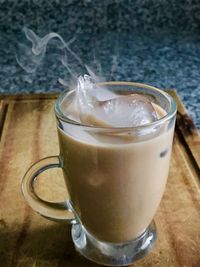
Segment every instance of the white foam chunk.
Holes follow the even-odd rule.
[[[115,127],[133,127],[147,124],[152,122],[157,119],[155,110],[151,104],[147,99],[136,94],[124,96],[105,101],[104,101],[95,107],[93,115],[96,118],[100,121],[104,121],[105,123]]]
[[[157,120],[156,112],[150,101],[144,96],[138,94],[122,95],[118,95],[111,91],[106,88],[100,88],[95,86],[91,79],[89,75],[85,75],[79,78],[78,87],[77,85],[75,100],[76,104],[75,105],[80,121],[87,124],[89,122],[92,125],[97,125],[101,126],[101,124],[114,127],[132,127],[144,125],[153,122]],[[88,121],[88,117],[90,120]]]

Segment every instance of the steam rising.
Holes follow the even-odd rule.
[[[61,54],[59,58],[62,64],[67,70],[70,74],[73,81],[77,81],[78,75],[75,70],[71,69],[68,62],[68,55],[71,55],[84,70],[84,74],[86,71],[91,76],[94,81],[98,81],[100,80],[94,73],[90,68],[90,67],[83,63],[83,62],[77,54],[71,50],[70,45],[74,42],[75,38],[70,39],[68,42],[65,42],[63,38],[59,34],[52,32],[48,34],[41,38],[35,34],[32,30],[25,27],[23,31],[26,37],[32,44],[31,48],[24,44],[19,44],[19,48],[16,57],[18,63],[26,72],[30,73],[34,73],[42,62],[44,58],[47,48],[48,43],[53,39],[57,39],[61,43],[56,47],[61,50]],[[65,86],[66,82],[63,79],[59,78],[60,83]]]

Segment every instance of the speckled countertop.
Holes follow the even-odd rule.
[[[198,128],[200,129],[200,7],[197,0],[188,1],[184,0],[176,1],[152,1],[143,0],[133,1],[129,0],[101,1],[78,1],[74,0],[62,1],[24,1],[1,0],[0,13],[0,94],[43,92],[59,92],[64,89],[58,82],[59,76],[69,82],[69,73],[60,63],[59,52],[53,43],[48,46],[46,56],[35,73],[28,74],[18,65],[15,56],[18,51],[18,44],[26,41],[21,31],[24,25],[32,29],[41,37],[51,31],[56,31],[67,41],[74,37],[76,38],[70,47],[79,55],[83,62],[89,64],[93,70],[108,80],[118,80],[144,82],[162,88],[175,88],[185,104],[189,113],[193,118]],[[85,72],[75,60],[69,58],[70,67],[78,74]]]

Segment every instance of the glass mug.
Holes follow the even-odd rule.
[[[164,192],[168,174],[176,114],[176,104],[172,97],[165,92],[149,85],[129,82],[108,82],[97,84],[98,90],[105,87],[113,92],[126,95],[135,93],[145,95],[157,109],[158,113],[164,111],[163,117],[144,126],[111,128],[85,125],[70,119],[66,112],[75,92],[74,90],[62,94],[55,103],[55,110],[60,148],[60,155],[44,158],[29,168],[22,181],[22,191],[25,198],[31,208],[43,216],[53,220],[66,221],[72,224],[72,237],[76,250],[85,257],[100,264],[116,266],[128,265],[141,258],[153,247],[156,239],[156,228],[153,219]],[[53,203],[42,200],[36,193],[34,189],[34,181],[41,172],[53,167],[62,168],[70,199],[63,203]]]

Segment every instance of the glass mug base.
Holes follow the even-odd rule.
[[[157,236],[156,226],[154,222],[152,222],[142,235],[135,239],[124,243],[119,243],[117,244],[99,241],[86,231],[82,225],[78,223],[72,226],[72,238],[76,249],[81,255],[90,260],[99,264],[110,266],[126,266],[131,264],[137,260],[142,258],[151,250],[155,243]]]

